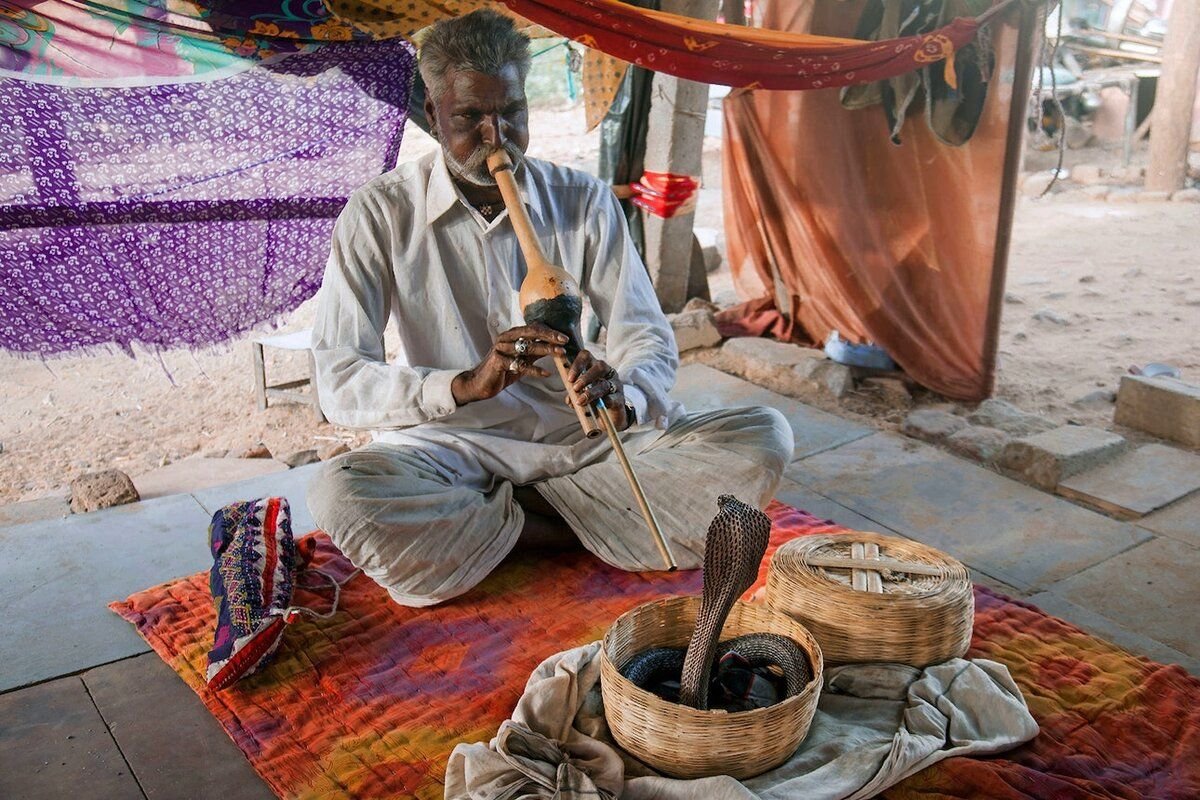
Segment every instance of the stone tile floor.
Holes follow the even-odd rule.
[[[229,500],[275,494],[287,496],[295,511],[297,531],[311,528],[303,495],[316,465],[87,515],[62,518],[60,504],[46,504],[44,520],[34,508],[0,520],[0,600],[5,632],[0,639],[0,798],[14,800],[70,797],[239,800],[272,796],[194,694],[105,605],[154,583],[205,569],[211,564],[204,535],[210,514]],[[902,535],[942,548],[971,566],[977,581],[1024,599],[1132,651],[1200,673],[1200,625],[1191,611],[1200,605],[1200,496],[1191,495],[1133,523],[1121,522],[1006,478],[928,446],[895,435],[879,433],[697,364],[682,369],[676,395],[693,408],[750,403],[772,404],[784,413],[796,432],[797,453],[777,496],[782,500],[849,527]]]

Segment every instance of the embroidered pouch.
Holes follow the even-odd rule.
[[[294,615],[291,603],[298,566],[298,552],[292,536],[289,505],[285,498],[274,497],[229,504],[214,514],[209,530],[210,544],[214,560],[210,575],[210,585],[217,617],[214,645],[208,656],[207,682],[210,689],[218,690],[257,670],[277,648],[285,626]],[[305,562],[312,553],[304,553]]]

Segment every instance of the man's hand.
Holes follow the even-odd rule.
[[[572,388],[589,405],[602,398],[612,415],[617,430],[623,431],[635,422],[626,415],[626,402],[623,390],[623,385],[615,369],[602,360],[595,359],[589,351],[581,350],[568,371],[568,379]],[[569,394],[566,402],[570,404]]]
[[[549,377],[549,372],[534,365],[534,361],[548,355],[561,355],[565,353],[563,346],[568,341],[568,337],[538,322],[531,325],[515,327],[500,334],[496,342],[480,364],[454,377],[451,388],[456,404],[461,405],[493,397],[524,376]]]

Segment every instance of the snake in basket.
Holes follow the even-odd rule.
[[[701,604],[694,630],[687,648],[667,647],[651,648],[636,655],[621,670],[624,677],[644,689],[657,676],[680,675],[680,703],[702,710],[708,710],[709,685],[715,661],[734,651],[753,667],[773,665],[781,669],[784,675],[787,698],[799,694],[812,679],[812,668],[804,650],[788,637],[777,634],[757,633],[740,636],[722,643],[719,639],[720,632],[735,602],[754,582],[769,541],[770,521],[766,514],[730,495],[721,495],[718,499],[719,512],[709,525],[706,541]]]

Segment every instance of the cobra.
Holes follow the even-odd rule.
[[[696,624],[687,648],[652,648],[637,655],[621,670],[625,677],[643,688],[656,676],[681,673],[680,703],[702,710],[708,709],[708,691],[714,663],[728,652],[735,651],[754,666],[774,664],[783,670],[787,697],[797,694],[812,680],[811,666],[802,648],[789,638],[775,634],[748,634],[720,644],[720,632],[737,598],[753,585],[769,541],[771,521],[765,514],[730,495],[721,495],[718,499],[719,512],[710,524],[706,539],[702,596]]]
[[[735,653],[747,661],[750,667],[776,666],[782,670],[785,682],[785,696],[790,697],[800,693],[813,678],[810,663],[803,650],[792,640],[779,634],[758,633],[745,635],[719,643],[715,652],[714,663],[719,663],[728,653]],[[621,672],[623,676],[640,687],[645,688],[660,680],[681,675],[685,659],[686,648],[659,647],[647,650],[634,657]]]

